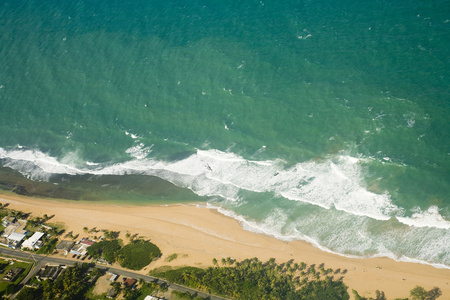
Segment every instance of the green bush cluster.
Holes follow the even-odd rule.
[[[103,257],[107,262],[112,263],[116,261],[118,253],[122,247],[122,241],[120,240],[105,240],[96,243],[89,247],[87,249],[88,254],[95,258],[99,258]]]
[[[161,252],[159,248],[154,244],[148,241],[142,240],[134,240],[128,244],[123,247],[119,252],[118,256],[118,260],[121,266],[127,268],[134,270],[139,270],[151,263],[154,259],[161,256]]]
[[[122,246],[122,240],[107,240],[99,242],[87,248],[88,254],[96,258],[103,257],[107,262],[111,263],[118,261],[122,267],[128,268],[134,270],[139,270],[151,263],[156,258],[161,256],[161,252],[159,248],[151,242],[139,239],[131,241],[128,245]]]

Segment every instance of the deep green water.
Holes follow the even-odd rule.
[[[383,256],[450,267],[450,1],[404,1],[384,0],[361,3],[353,1],[150,1],[16,1],[0,1],[0,141],[1,183],[6,190],[22,184],[30,195],[99,201],[104,199],[142,204],[151,203],[202,202],[240,220],[246,229],[273,235],[281,239],[304,239],[321,248],[346,255]]]

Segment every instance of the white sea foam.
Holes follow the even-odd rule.
[[[445,220],[439,212],[439,208],[436,206],[432,206],[427,210],[423,212],[420,208],[416,208],[416,212],[410,217],[403,217],[397,216],[396,218],[402,223],[410,226],[421,227],[428,227],[435,228],[450,229],[450,221]]]
[[[169,162],[149,158],[152,148],[140,143],[126,150],[134,159],[125,162],[107,166],[103,166],[94,162],[85,162],[81,164],[76,152],[69,153],[59,160],[42,152],[18,148],[11,150],[0,149],[0,157],[4,164],[34,179],[47,180],[51,174],[89,174],[104,175],[109,174],[120,175],[133,173],[154,175],[191,190],[202,196],[215,196],[227,199],[239,205],[246,203],[241,199],[243,191],[269,192],[276,197],[283,197],[305,207],[314,208],[315,213],[299,216],[281,208],[271,209],[267,216],[258,221],[253,221],[221,207],[216,208],[222,213],[238,220],[246,230],[269,235],[281,240],[304,240],[325,251],[342,254],[347,253],[361,254],[374,252],[374,256],[386,256],[398,260],[424,263],[428,260],[445,262],[450,259],[442,243],[450,243],[449,222],[440,215],[437,207],[431,207],[425,211],[417,209],[411,217],[402,217],[403,213],[402,209],[392,204],[388,194],[376,194],[365,189],[361,182],[362,175],[361,158],[342,156],[322,162],[303,162],[287,168],[282,160],[266,161],[257,161],[247,160],[237,155],[216,150],[199,150],[194,154],[182,160]],[[382,239],[367,228],[369,222],[392,222],[398,219],[399,229],[391,228],[383,233]],[[392,252],[399,247],[408,250],[399,256]],[[417,240],[425,240],[426,248]],[[448,267],[437,263],[436,267]]]
[[[152,151],[151,148],[154,146],[152,145],[146,148],[145,144],[141,143],[139,143],[139,144],[130,148],[126,150],[126,153],[130,154],[131,156],[137,158],[135,159],[141,160],[148,156]]]
[[[125,131],[125,133],[127,136],[130,135],[132,139],[135,139],[140,138],[138,136],[134,134],[127,131]]]
[[[140,143],[126,150],[134,159],[123,163],[100,167],[93,162],[80,164],[76,153],[69,154],[61,161],[39,151],[20,149],[7,150],[0,148],[0,158],[6,159],[6,165],[32,178],[44,180],[50,174],[82,174],[87,173],[99,175],[137,173],[157,176],[180,186],[188,188],[202,196],[218,196],[235,201],[240,199],[239,194],[241,190],[260,192],[270,192],[294,201],[312,204],[327,209],[333,208],[353,215],[364,216],[379,220],[388,220],[395,215],[403,223],[416,227],[429,226],[449,229],[449,222],[444,220],[432,207],[425,213],[418,213],[409,218],[401,217],[404,211],[392,203],[388,194],[376,194],[367,190],[361,182],[363,176],[360,163],[362,159],[343,155],[323,162],[310,161],[297,164],[285,169],[285,162],[280,160],[269,161],[259,161],[247,160],[235,154],[214,150],[199,150],[194,154],[182,160],[169,162],[149,158],[152,147]],[[92,169],[93,164],[96,168]]]
[[[381,236],[375,236],[365,229],[367,226],[367,219],[352,219],[349,215],[336,218],[336,214],[327,220],[321,214],[312,218],[305,218],[303,217],[296,221],[289,223],[287,212],[280,209],[275,210],[267,217],[261,221],[250,221],[232,211],[219,206],[207,204],[206,208],[215,209],[222,214],[233,218],[240,222],[241,226],[246,230],[256,233],[268,235],[283,241],[302,240],[309,243],[323,251],[351,258],[360,258],[387,257],[396,261],[410,262],[431,265],[437,268],[441,268],[450,269],[450,266],[440,263],[432,263],[429,259],[437,259],[440,253],[448,251],[443,244],[447,246],[448,234],[441,243],[442,237],[438,238],[435,234],[428,237],[423,244],[417,242],[420,234],[417,230],[406,234],[406,240],[410,241],[411,245],[410,250],[420,253],[419,258],[412,258],[407,255],[399,255],[388,249],[383,243],[386,242],[390,247],[402,239],[391,234]],[[312,231],[312,236],[318,234],[324,234],[323,227],[330,227],[338,230],[340,234],[335,234],[331,231],[325,229],[327,239],[316,239],[304,234],[297,229],[296,226],[305,229],[306,227],[315,228],[316,232]],[[397,234],[404,235],[404,229],[398,228]],[[374,254],[365,254],[368,250],[372,252],[376,250]],[[349,254],[349,252],[356,253],[360,253],[359,255]],[[328,243],[334,250],[326,246]],[[341,230],[341,227],[345,227],[345,230]],[[414,249],[414,245],[417,245],[417,249]],[[356,232],[360,233],[357,235],[353,234]],[[287,228],[285,224],[290,224]],[[449,259],[444,258],[445,262]]]
[[[3,164],[6,166],[16,170],[29,177],[36,180],[47,180],[51,174],[69,174],[71,175],[82,174],[85,172],[77,168],[72,165],[60,162],[55,158],[36,150],[22,150],[24,149],[6,151],[6,150],[0,147],[0,158],[7,161]]]

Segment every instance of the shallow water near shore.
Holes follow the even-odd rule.
[[[246,229],[289,240],[306,240],[325,250],[352,256],[387,256],[398,260],[417,261],[450,268],[450,105],[449,20],[445,13],[450,7],[445,1],[399,3],[386,0],[366,3],[315,1],[246,1],[226,3],[136,1],[132,3],[110,2],[0,1],[0,24],[0,103],[0,185],[6,190],[37,197],[50,197],[89,201],[115,201],[138,205],[201,202],[241,221]]]

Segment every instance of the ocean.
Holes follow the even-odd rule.
[[[282,240],[304,240],[326,251],[354,257],[387,257],[450,269],[450,1],[390,0],[365,1],[325,0],[157,1],[153,0],[115,1],[0,0],[0,187],[7,193],[85,201],[143,205],[154,204],[195,203],[213,208],[240,221],[245,229],[270,235]]]

